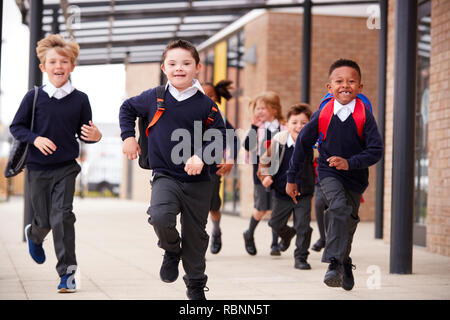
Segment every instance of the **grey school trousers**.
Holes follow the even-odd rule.
[[[56,269],[60,277],[64,275],[69,267],[73,268],[77,266],[75,251],[75,231],[74,224],[76,220],[73,210],[73,201],[75,189],[75,178],[81,170],[80,166],[76,162],[57,169],[51,170],[28,171],[28,179],[32,210],[34,214],[31,224],[31,230],[29,238],[33,243],[41,244],[49,232],[52,231],[55,252],[57,259]]]
[[[293,212],[294,224],[293,226],[296,232],[296,248],[294,252],[294,257],[297,259],[302,259],[306,260],[309,254],[308,249],[311,241],[312,229],[310,226],[311,216],[311,203],[312,195],[302,195],[297,198],[299,203],[295,204],[292,200],[281,199],[274,196],[273,199],[273,207],[270,220],[268,224],[280,237],[287,224],[290,216]]]
[[[326,177],[319,182],[328,207],[327,211],[328,221],[326,244],[322,258],[322,262],[330,262],[332,257],[342,263],[349,257],[354,234],[358,223],[360,221],[358,213],[362,194],[346,189],[338,179],[331,177]]]
[[[149,222],[153,227],[159,240],[158,245],[166,251],[181,254],[181,260],[188,279],[195,279],[202,280],[206,278],[205,271],[206,266],[205,261],[205,256],[208,245],[209,237],[205,230],[208,216],[211,196],[211,181],[193,182],[182,182],[163,174],[155,173],[152,184],[151,202],[147,212],[150,215]],[[176,227],[176,221],[178,213],[181,213],[181,236]]]

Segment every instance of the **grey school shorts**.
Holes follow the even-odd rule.
[[[211,174],[211,186],[212,192],[210,204],[210,211],[219,211],[221,206],[220,189],[221,180],[221,176],[220,176],[216,174]]]
[[[254,187],[254,208],[259,211],[263,211],[272,210],[272,196],[274,192],[272,189],[272,191],[268,191],[262,184],[255,184]]]

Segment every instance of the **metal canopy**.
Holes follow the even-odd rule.
[[[253,9],[261,8],[300,7],[302,1],[292,0],[280,1],[260,0],[153,0],[147,1],[125,0],[98,1],[44,0],[43,17],[43,32],[48,33],[58,33],[67,38],[73,37],[80,45],[79,65],[92,65],[114,63],[122,63],[159,62],[164,48],[170,40],[181,38],[191,41],[196,46]],[[28,24],[28,16],[29,0],[16,1],[22,13],[24,23]]]
[[[149,0],[145,1],[127,0],[93,1],[81,0],[44,0],[42,25],[44,33],[58,33],[68,38],[73,37],[80,45],[79,65],[92,65],[118,63],[160,62],[162,52],[170,40],[181,38],[191,41],[194,45],[198,45],[209,38],[253,9],[290,8],[303,6],[303,0]],[[29,25],[28,13],[31,0],[15,0],[22,13],[23,22]],[[377,1],[318,1],[312,5],[323,5],[372,3]]]

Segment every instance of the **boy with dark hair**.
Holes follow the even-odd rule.
[[[304,169],[301,174],[296,176],[296,182],[302,190],[302,194],[294,199],[292,199],[287,195],[285,190],[286,182],[286,173],[289,166],[289,162],[294,150],[295,141],[304,126],[308,123],[312,113],[308,105],[300,103],[292,106],[289,110],[287,116],[287,131],[282,131],[278,133],[272,138],[272,142],[266,153],[261,156],[259,167],[259,176],[264,187],[274,189],[272,214],[268,223],[281,239],[279,246],[281,251],[286,251],[288,248],[293,235],[296,235],[296,248],[294,252],[295,263],[294,268],[305,270],[312,268],[306,260],[309,254],[308,250],[311,240],[312,228],[310,227],[311,215],[311,201],[314,190],[314,180],[313,151],[312,147],[308,150],[304,165]],[[294,228],[287,226],[290,215],[293,214],[294,220]]]
[[[29,151],[27,161],[27,178],[33,215],[32,223],[25,227],[25,235],[31,257],[39,264],[44,263],[46,258],[42,244],[48,233],[52,231],[57,263],[56,268],[60,278],[58,293],[76,292],[76,285],[74,277],[77,266],[75,250],[75,231],[74,224],[76,220],[73,210],[73,199],[75,188],[75,179],[81,169],[76,160],[79,154],[79,145],[77,138],[86,143],[98,142],[102,137],[101,133],[91,120],[92,114],[88,96],[73,87],[69,79],[71,73],[74,69],[79,50],[78,44],[72,41],[66,41],[59,35],[51,34],[39,41],[36,50],[40,63],[39,68],[48,75],[49,83],[39,88],[35,107],[33,131],[29,130],[32,119],[33,89],[26,94],[10,126],[11,133],[17,140],[27,142],[31,145]]]
[[[340,59],[331,65],[327,86],[328,92],[334,96],[324,108],[315,112],[310,121],[305,127],[297,140],[287,175],[286,193],[294,200],[299,193],[295,178],[298,173],[302,172],[307,152],[316,142],[320,136],[318,167],[318,174],[319,184],[326,199],[328,208],[327,213],[329,221],[327,232],[326,246],[322,258],[322,262],[330,263],[324,278],[324,284],[333,287],[342,287],[346,290],[351,290],[355,284],[352,272],[353,265],[350,256],[352,240],[359,220],[358,211],[362,194],[368,185],[368,167],[375,164],[382,157],[383,149],[383,143],[373,116],[360,99],[356,97],[362,88],[360,67],[355,62],[350,60]]]
[[[223,141],[219,148],[225,150],[225,127],[221,114],[217,112],[214,119],[210,119],[211,110],[217,110],[215,103],[203,93],[201,85],[195,78],[201,67],[195,47],[186,40],[176,40],[169,44],[163,54],[162,70],[168,78],[164,99],[166,108],[157,121],[153,120],[157,110],[156,89],[150,89],[125,101],[121,106],[119,118],[123,142],[123,152],[129,160],[136,159],[140,152],[140,148],[135,138],[135,121],[138,116],[152,119],[148,128],[148,155],[149,167],[153,170],[151,182],[152,189],[150,206],[147,212],[150,216],[149,222],[154,228],[159,240],[158,244],[165,252],[160,272],[161,281],[174,282],[179,276],[178,266],[181,259],[186,274],[183,278],[187,287],[187,298],[194,300],[205,300],[204,290],[207,280],[205,272],[205,255],[208,245],[208,235],[205,231],[210,203],[211,190],[209,166],[217,163],[204,163],[204,151],[213,141],[206,143],[201,140],[199,147],[196,138],[195,121],[199,122],[204,129],[209,120],[213,120],[207,130],[216,129]],[[183,161],[174,158],[172,152],[179,142],[173,140],[172,135],[178,128],[187,134],[188,150],[183,149]],[[176,230],[177,216],[181,212],[181,234]]]

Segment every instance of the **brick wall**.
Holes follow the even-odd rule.
[[[427,250],[444,255],[450,256],[450,138],[450,93],[449,89],[450,77],[450,0],[433,0],[431,15],[431,45],[430,68],[430,100],[428,133],[429,179],[427,222]]]

